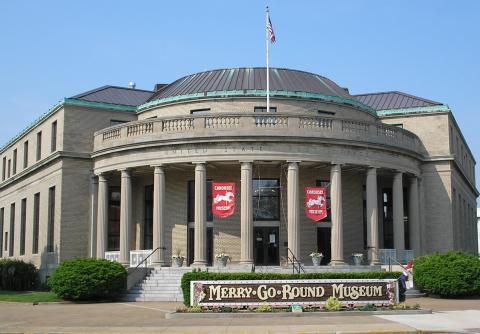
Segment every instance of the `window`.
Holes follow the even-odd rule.
[[[2,171],[2,181],[4,181],[6,176],[6,157],[3,158]]]
[[[11,257],[13,256],[14,248],[14,239],[15,219],[15,203],[12,203],[10,209],[10,231],[9,244],[9,256]]]
[[[54,234],[55,212],[55,187],[50,187],[49,189],[48,204],[48,216],[47,237],[47,252],[53,252],[54,250]]]
[[[145,203],[144,224],[143,249],[153,249],[153,185],[145,186]]]
[[[25,253],[25,238],[26,218],[26,208],[27,200],[25,197],[21,202],[21,210],[20,239],[20,255],[24,255]]]
[[[36,159],[38,162],[41,158],[42,144],[42,133],[41,131],[37,133],[37,146],[36,155]]]
[[[32,253],[34,254],[38,254],[39,240],[39,219],[40,197],[40,193],[36,193],[34,196],[33,220],[32,244]]]
[[[17,166],[17,149],[14,149],[13,154],[13,159],[12,174],[14,175],[16,174]]]
[[[10,178],[11,174],[11,159],[8,159],[8,164],[7,162],[8,167],[7,172],[7,178]]]
[[[202,109],[196,109],[190,110],[190,114],[200,115],[205,114],[211,114],[211,109],[209,108],[204,108]]]
[[[119,250],[120,232],[120,187],[109,187],[109,200],[108,223],[108,236],[107,251],[115,251]]]
[[[8,248],[7,249],[8,245],[8,232],[5,232],[4,245],[4,251],[7,252]]]
[[[253,179],[253,217],[254,221],[278,221],[280,217],[280,181],[277,179]]]
[[[265,107],[254,107],[254,112],[266,112],[267,110],[267,108]],[[277,108],[275,107],[270,107],[270,112],[277,112]]]
[[[188,181],[188,187],[187,192],[188,196],[187,203],[187,216],[188,222],[195,222],[195,181],[191,180],[193,181]],[[212,180],[207,180],[206,185],[206,190],[207,198],[206,203],[207,221],[213,221],[212,202]]]
[[[392,126],[399,127],[397,128],[402,128],[403,130],[403,124],[401,123],[397,123],[399,124],[389,124]]]
[[[331,115],[329,116],[335,115],[335,112],[326,111],[318,110],[317,113],[321,115]]]
[[[3,257],[3,240],[2,235],[3,237],[4,223],[4,208],[1,208],[0,211],[0,258]]]
[[[327,194],[326,198],[327,204],[326,202],[327,208],[327,214],[326,218],[321,221],[327,222],[331,222],[331,205],[330,186],[330,181],[328,180],[316,180],[316,186],[319,187],[325,187],[327,190],[326,194]]]
[[[51,126],[51,152],[52,152],[56,151],[57,139],[57,121],[54,121]]]
[[[24,144],[24,148],[23,163],[23,167],[24,169],[28,167],[28,153],[29,155],[28,148],[29,150],[28,143],[29,145],[28,141],[25,141]]]
[[[110,126],[114,126],[126,123],[129,121],[119,120],[112,120],[114,119],[110,120]]]

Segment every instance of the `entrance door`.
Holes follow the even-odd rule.
[[[254,227],[254,237],[255,235],[254,247],[255,265],[279,265],[279,227]]]
[[[331,228],[329,227],[318,227],[317,230],[317,250],[323,254],[323,258],[321,264],[322,265],[326,265],[330,263],[331,261]]]
[[[187,259],[187,263],[189,267],[194,261],[194,247],[195,249],[194,240],[195,240],[194,235],[194,228],[188,228],[187,245],[188,250]],[[213,227],[207,227],[207,260],[206,258],[208,267],[213,265]]]

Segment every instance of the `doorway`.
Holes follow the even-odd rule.
[[[192,227],[188,227],[187,246],[188,250],[187,253],[187,265],[190,266],[194,261],[194,256],[195,240],[194,233],[195,229]],[[207,245],[206,252],[207,250],[206,258],[208,266],[213,266],[213,227],[207,227]]]
[[[321,260],[321,265],[328,265],[331,261],[331,227],[318,227],[317,230],[317,246],[318,252],[322,253],[323,255],[322,262]]]
[[[279,227],[254,227],[254,253],[255,265],[279,265]]]

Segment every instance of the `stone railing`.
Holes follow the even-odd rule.
[[[377,122],[369,122],[358,120],[342,119],[323,117],[313,115],[287,114],[278,113],[274,114],[236,114],[225,113],[216,115],[190,115],[183,117],[150,119],[122,124],[96,132],[94,139],[94,148],[95,152],[127,145],[146,143],[153,141],[184,140],[193,140],[197,138],[210,138],[214,139],[223,136],[248,137],[269,136],[288,137],[288,136],[336,140],[356,141],[371,144],[386,145],[421,153],[419,141],[416,135],[401,128]]]
[[[134,250],[130,251],[130,267],[135,267],[141,263],[144,259],[152,253],[152,252],[151,248],[150,250]],[[118,262],[120,253],[119,251],[108,251],[106,252],[105,253],[105,259],[115,262]],[[152,259],[150,256],[143,264],[142,262],[142,267],[151,267],[151,263]]]

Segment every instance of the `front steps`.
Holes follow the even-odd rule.
[[[128,301],[171,301],[183,302],[183,294],[181,288],[181,279],[184,273],[193,271],[193,267],[155,267],[146,278],[129,289],[123,300]],[[303,266],[306,272],[356,272],[379,271],[383,269],[379,266],[355,266],[346,265],[342,266]],[[212,267],[202,268],[202,271],[217,272],[251,272],[250,266],[234,265],[225,267]],[[293,268],[276,266],[256,266],[254,272],[265,272],[291,274]]]

